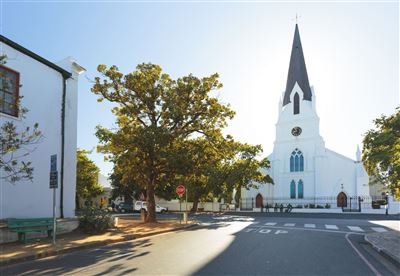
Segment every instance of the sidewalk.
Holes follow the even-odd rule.
[[[376,233],[370,233],[365,236],[365,240],[371,244],[377,251],[382,253],[390,258],[400,264],[400,232],[396,231],[388,231],[390,232]]]
[[[145,224],[134,218],[120,217],[118,223],[117,228],[111,230],[103,234],[93,235],[85,234],[78,229],[70,233],[64,234],[57,236],[57,241],[55,246],[52,245],[52,240],[47,238],[36,241],[33,240],[26,244],[19,242],[8,243],[0,245],[0,266],[46,257],[88,248],[95,247],[118,242],[136,239],[144,237],[188,228],[197,225],[192,222],[185,224],[180,224],[178,220],[161,220],[157,223]]]

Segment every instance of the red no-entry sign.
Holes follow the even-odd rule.
[[[185,186],[181,185],[180,185],[176,187],[176,193],[181,197],[185,192]]]

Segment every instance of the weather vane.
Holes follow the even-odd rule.
[[[296,13],[295,19],[294,17],[292,20],[292,21],[295,20],[296,24],[298,24],[298,20],[299,20],[301,16]]]

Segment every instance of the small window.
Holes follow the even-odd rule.
[[[290,198],[292,199],[296,198],[296,187],[295,182],[296,181],[292,180],[290,186]]]
[[[298,185],[298,198],[301,199],[305,196],[304,195],[303,189],[304,189],[303,185],[303,181],[301,180],[299,180]]]
[[[0,64],[0,112],[13,116],[18,117],[18,109],[19,87],[19,73],[4,66]]]
[[[300,113],[299,110],[300,109],[299,104],[299,97],[298,93],[295,93],[294,98],[294,113],[295,115]]]

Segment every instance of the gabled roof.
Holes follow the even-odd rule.
[[[301,43],[298,26],[297,23],[295,27],[295,32],[293,42],[291,55],[289,68],[286,88],[283,101],[283,107],[290,102],[290,94],[296,82],[297,82],[304,94],[303,100],[311,101],[312,95],[305,63],[304,56]]]
[[[2,35],[0,35],[0,42],[2,42],[15,49],[36,60],[40,62],[57,71],[62,74],[64,78],[69,78],[73,75],[72,74],[59,66],[36,54],[22,46],[9,39]]]

